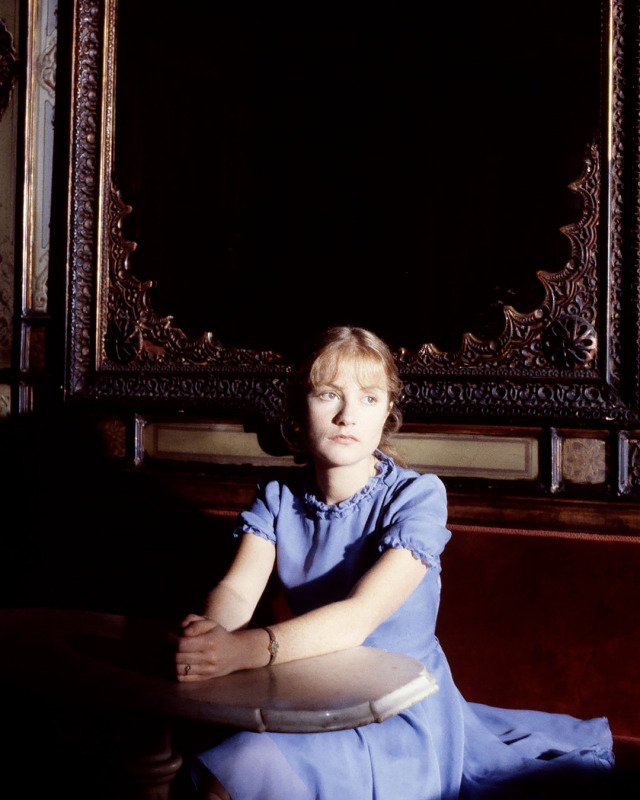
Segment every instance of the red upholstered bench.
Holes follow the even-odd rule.
[[[614,748],[618,769],[640,781],[640,562],[640,537],[494,528],[450,524],[453,535],[442,557],[442,597],[437,633],[450,662],[457,685],[468,700],[504,707],[537,709],[570,714],[583,718],[607,715],[614,737]]]

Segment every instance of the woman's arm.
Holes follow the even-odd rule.
[[[200,680],[216,675],[226,674],[244,667],[259,666],[266,662],[259,651],[263,637],[269,640],[265,630],[257,630],[248,636],[255,636],[252,653],[252,642],[248,637],[238,638],[232,633],[246,628],[267,585],[275,562],[275,547],[273,543],[255,534],[246,533],[242,536],[238,550],[229,569],[224,577],[207,596],[203,615],[190,614],[181,622],[182,636],[176,638],[176,673],[179,680]],[[255,663],[242,664],[252,656]]]
[[[345,600],[332,603],[295,618],[270,626],[279,643],[278,662],[285,662],[360,645],[381,623],[400,607],[416,588],[426,573],[427,567],[407,549],[393,548],[385,551],[374,565],[359,581]]]
[[[245,627],[249,622],[268,583],[275,561],[275,547],[273,543],[255,534],[246,533],[242,536],[237,553],[226,575],[214,589],[209,593],[205,606],[204,616],[216,622],[230,631]]]
[[[278,662],[282,663],[360,645],[375,628],[398,608],[411,594],[425,575],[426,566],[405,549],[389,549],[383,553],[376,563],[359,581],[346,599],[319,608],[295,618],[271,626],[279,645]],[[253,552],[265,554],[265,545],[275,551],[273,545],[252,535],[243,537],[241,549],[245,553],[234,564],[224,581],[224,592],[212,594],[210,610],[216,614],[215,621],[198,617],[186,626],[176,658],[178,680],[197,680],[225,674],[241,669],[266,665],[269,661],[269,636],[264,629],[239,629],[247,620],[248,609],[253,610],[267,583],[276,553],[271,556],[268,574],[264,562],[262,570],[244,562]],[[236,593],[242,604],[242,611],[233,610]],[[230,631],[222,627],[222,619],[235,627]],[[188,663],[190,668],[185,675],[184,668]],[[257,538],[260,544],[249,541]]]

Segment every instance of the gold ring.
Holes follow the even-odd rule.
[[[184,674],[187,675],[188,675],[191,669],[191,665],[190,664],[186,664],[184,668]]]

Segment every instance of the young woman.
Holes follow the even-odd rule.
[[[417,657],[436,678],[439,692],[383,723],[350,730],[313,734],[237,733],[198,757],[197,784],[209,800],[372,800],[419,800],[516,796],[516,782],[531,796],[531,786],[547,775],[598,775],[612,766],[611,735],[605,718],[584,721],[541,712],[494,709],[466,702],[458,692],[434,631],[440,595],[440,555],[448,540],[445,487],[435,475],[417,473],[402,466],[388,439],[401,423],[399,404],[402,388],[391,351],[375,334],[359,328],[341,327],[328,329],[292,378],[284,428],[296,448],[307,452],[310,463],[285,482],[272,481],[259,488],[254,504],[239,518],[239,550],[226,576],[210,593],[203,615],[189,615],[183,622],[175,659],[178,681],[197,681],[239,670],[289,661],[363,644]],[[247,627],[275,567],[293,617],[266,628]]]

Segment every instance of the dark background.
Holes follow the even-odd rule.
[[[571,251],[559,228],[580,218],[580,202],[566,186],[581,175],[587,146],[599,134],[600,0],[547,1],[514,5],[500,2],[431,4],[418,12],[362,16],[304,11],[296,17],[255,16],[229,11],[224,4],[183,4],[179,16],[164,16],[155,2],[122,3],[119,24],[116,183],[134,212],[125,221],[125,235],[139,245],[130,262],[139,279],[153,278],[152,306],[192,337],[209,330],[225,345],[291,353],[292,336],[333,323],[354,323],[373,328],[395,347],[414,349],[427,342],[455,350],[465,330],[487,339],[500,334],[505,303],[524,313],[540,306],[544,292],[535,272],[561,270]]]

